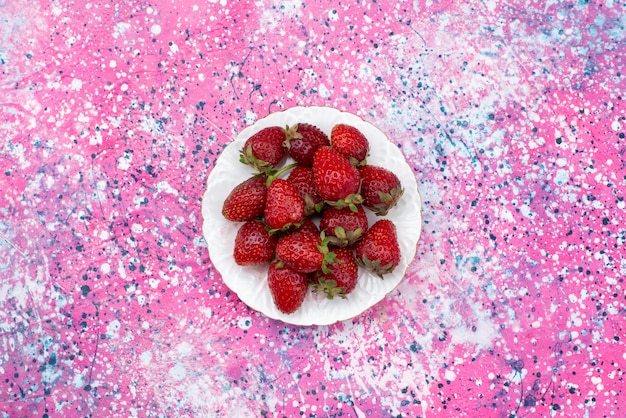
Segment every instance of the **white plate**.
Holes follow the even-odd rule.
[[[207,188],[202,202],[203,231],[213,265],[221,275],[224,282],[245,304],[271,318],[295,325],[326,325],[355,317],[380,301],[399,284],[415,254],[422,227],[421,201],[414,174],[398,147],[389,141],[385,134],[373,125],[352,114],[327,107],[294,107],[289,109],[271,114],[243,130],[232,143],[225,148],[208,177]],[[236,233],[241,224],[226,220],[221,213],[223,202],[232,189],[238,184],[254,174],[253,170],[239,162],[239,152],[247,138],[265,127],[292,125],[301,122],[307,122],[317,126],[329,135],[333,126],[339,122],[355,126],[367,137],[370,143],[370,154],[367,160],[369,164],[382,166],[394,172],[400,180],[404,189],[404,193],[397,205],[385,216],[396,224],[401,256],[399,265],[382,279],[360,268],[358,285],[345,299],[337,298],[330,300],[317,293],[310,291],[300,309],[291,315],[285,315],[275,308],[267,283],[267,267],[243,267],[236,264],[232,255]],[[367,209],[370,225],[380,218]]]

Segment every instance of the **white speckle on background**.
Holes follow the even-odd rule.
[[[177,363],[174,367],[170,369],[169,374],[176,380],[183,380],[186,376],[186,371],[185,367],[181,364]]]
[[[113,32],[113,37],[117,39],[118,38],[125,35],[125,34],[131,26],[129,23],[125,22],[118,22],[115,26]]]
[[[160,194],[162,192],[167,193],[176,196],[178,195],[178,190],[174,189],[167,181],[162,181],[158,183],[157,184],[157,189]]]
[[[149,351],[145,351],[139,357],[142,364],[142,365],[146,366],[151,362],[152,358],[153,357],[151,352]]]
[[[81,90],[83,84],[81,80],[74,78],[71,83],[70,85],[70,89],[73,90],[77,91]]]
[[[567,182],[569,179],[569,174],[568,170],[562,169],[558,170],[554,178],[554,183],[560,186]]]
[[[238,319],[238,327],[245,330],[250,328],[252,324],[252,321],[250,317],[242,317]]]
[[[109,324],[106,329],[106,333],[109,338],[117,338],[119,333],[119,331],[121,328],[121,324],[119,320],[114,320],[109,323]]]
[[[621,124],[617,120],[612,122],[611,127],[614,131],[618,131],[621,130]]]
[[[192,350],[193,350],[191,345],[188,342],[184,341],[182,342],[176,346],[176,351],[179,355],[184,356],[191,354]]]

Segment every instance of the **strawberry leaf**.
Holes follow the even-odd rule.
[[[318,292],[324,293],[327,299],[333,299],[338,296],[344,299],[346,298],[345,291],[346,293],[346,287],[337,286],[337,282],[334,280],[328,280],[323,276],[321,275],[317,278],[318,282],[313,285],[313,291]]]
[[[344,207],[349,207],[351,211],[356,212],[358,211],[357,205],[363,204],[363,197],[358,193],[348,195],[345,199],[341,199],[335,202],[329,201],[325,202],[332,206],[333,206],[339,209],[346,208]]]
[[[379,278],[384,279],[383,274],[391,273],[394,269],[393,263],[391,262],[383,266],[380,265],[380,260],[370,260],[367,256],[363,255],[363,259],[357,259],[356,261],[358,265],[362,267],[367,269],[378,276]]]
[[[259,159],[255,156],[252,149],[252,145],[249,145],[240,151],[240,162],[250,166],[258,171],[262,173],[272,168],[270,163]]]

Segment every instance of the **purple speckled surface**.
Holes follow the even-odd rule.
[[[0,410],[1,416],[222,417],[236,416],[379,417],[623,417],[626,324],[625,293],[626,86],[626,4],[622,1],[379,1],[339,2],[258,0],[50,1],[0,0]],[[424,225],[416,256],[400,285],[380,303],[352,320],[321,327],[292,327],[249,309],[225,285],[212,264],[202,233],[201,201],[208,175],[221,151],[243,129],[269,113],[294,106],[322,105],[349,111],[375,124],[398,144],[415,174],[423,200]]]

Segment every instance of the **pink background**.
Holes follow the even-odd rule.
[[[625,4],[614,0],[584,1],[366,1],[361,2],[189,0],[57,1],[0,0],[0,410],[5,416],[218,417],[238,416],[577,417],[624,416],[625,324],[625,217],[626,159]],[[423,200],[424,227],[417,254],[400,286],[379,304],[353,320],[323,327],[292,327],[248,309],[224,284],[212,265],[202,234],[201,199],[208,175],[222,149],[246,126],[274,111],[298,105],[323,105],[350,111],[379,126],[402,150],[414,171]]]

